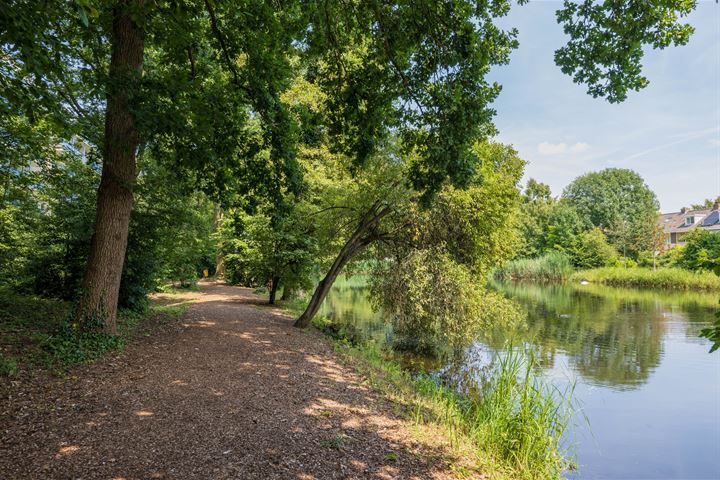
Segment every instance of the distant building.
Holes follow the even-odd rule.
[[[687,208],[683,208],[678,212],[661,214],[658,220],[666,236],[666,246],[670,248],[679,245],[685,244],[684,238],[687,233],[693,230],[698,229],[706,230],[715,233],[720,233],[720,217],[719,204],[716,202],[711,209],[692,210]]]

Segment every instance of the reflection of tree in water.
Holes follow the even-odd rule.
[[[524,305],[528,312],[527,330],[515,333],[497,332],[482,340],[492,348],[502,351],[506,339],[515,336],[517,341],[533,343],[540,367],[553,368],[558,354],[567,354],[573,367],[589,381],[625,388],[632,388],[646,382],[653,369],[658,366],[663,354],[663,339],[670,321],[683,323],[688,335],[694,335],[713,318],[713,312],[717,305],[716,295],[711,293],[658,291],[630,289],[593,285],[545,285],[515,284],[495,286]],[[364,279],[357,277],[339,280],[325,301],[322,313],[339,323],[351,326],[363,339],[392,344],[392,329],[383,322],[381,313],[374,312],[368,300]],[[437,359],[407,357],[402,359],[414,369],[431,370],[439,367]]]
[[[319,314],[326,316],[335,322],[353,328],[356,333],[366,340],[373,339],[383,342],[388,341],[387,336],[391,333],[383,321],[381,313],[375,312],[368,300],[368,289],[363,282],[348,280],[343,277],[338,279],[326,299]]]
[[[711,295],[618,289],[609,287],[550,286],[520,285],[501,285],[502,290],[523,304],[528,309],[528,330],[519,334],[521,340],[533,342],[538,350],[538,359],[544,367],[553,367],[557,351],[567,354],[578,372],[591,381],[618,386],[630,387],[643,384],[660,361],[663,353],[663,339],[666,329],[666,314],[670,313],[690,324],[706,321],[713,315],[710,308],[716,301]],[[677,310],[692,311],[692,315],[683,315]]]

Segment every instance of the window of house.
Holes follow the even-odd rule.
[[[693,216],[689,216],[691,217],[686,217],[685,221],[685,225],[693,225],[695,222],[695,217]]]

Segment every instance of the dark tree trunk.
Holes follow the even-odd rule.
[[[281,301],[285,301],[290,300],[293,298],[294,294],[293,288],[289,286],[285,285],[283,288],[283,293],[281,297]]]
[[[315,316],[331,287],[343,268],[351,259],[368,245],[382,237],[375,231],[380,221],[393,210],[389,207],[382,208],[379,200],[364,215],[354,233],[346,242],[324,278],[318,284],[305,311],[293,325],[300,328],[306,327]]]
[[[142,70],[144,49],[144,32],[131,18],[133,8],[142,6],[143,0],[126,0],[120,2],[113,11],[112,46],[106,111],[102,175],[97,197],[95,225],[88,262],[83,281],[83,290],[76,314],[80,325],[87,330],[101,329],[110,333],[116,333],[116,315],[121,276],[127,244],[130,216],[133,203],[133,188],[136,177],[136,152],[139,145],[139,135],[131,110],[130,101]]]
[[[280,279],[276,276],[271,279],[271,283],[269,297],[269,304],[273,305],[275,304],[276,296]]]

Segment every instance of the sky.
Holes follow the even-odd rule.
[[[514,7],[500,25],[518,28],[520,46],[511,56],[510,65],[495,67],[489,78],[504,86],[494,105],[500,142],[512,144],[528,163],[524,179],[534,178],[550,185],[554,195],[560,195],[567,184],[579,175],[607,168],[629,168],[639,173],[657,196],[663,212],[678,211],[681,207],[720,195],[720,6],[713,0],[699,0],[697,8],[686,20],[696,29],[688,45],[660,50],[649,49],[643,59],[644,73],[651,83],[644,89],[630,94],[623,104],[610,104],[605,100],[587,95],[585,86],[577,85],[553,63],[554,51],[567,41],[561,27],[555,21],[555,11],[563,5],[561,1],[531,0],[528,4]]]

